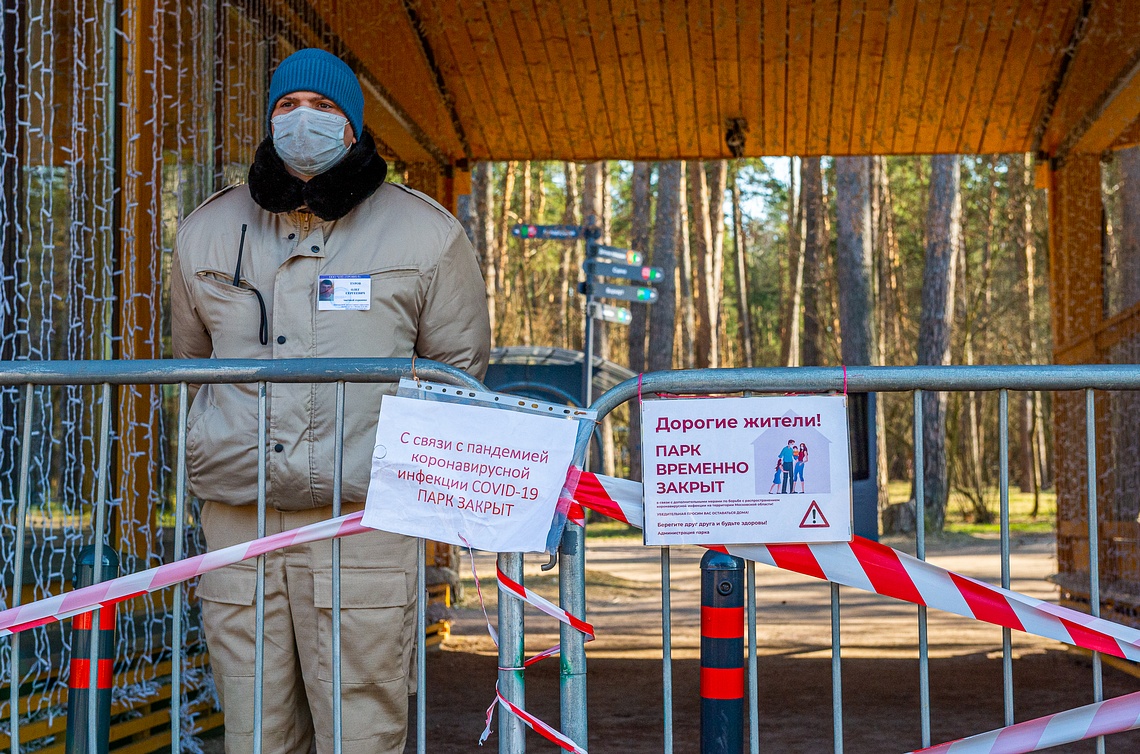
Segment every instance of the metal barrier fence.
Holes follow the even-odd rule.
[[[0,364],[0,386],[24,386],[24,410],[16,514],[14,585],[22,585],[28,508],[33,392],[38,385],[101,385],[100,428],[96,441],[98,490],[93,513],[94,582],[100,582],[107,526],[113,385],[178,385],[177,431],[178,445],[175,505],[175,560],[182,560],[187,497],[186,444],[190,384],[257,384],[258,401],[258,537],[266,535],[267,385],[271,383],[336,383],[335,445],[332,516],[340,516],[345,384],[350,383],[394,383],[407,376],[483,390],[480,382],[455,368],[425,360],[391,359],[299,359],[295,360],[161,360],[42,362],[20,361]],[[332,540],[332,625],[331,636],[334,736],[334,751],[341,751],[340,539]],[[424,541],[419,540],[417,576],[417,678],[416,751],[426,753],[425,662],[425,604]],[[254,752],[262,751],[264,607],[265,555],[257,557],[255,604],[256,626],[254,704]],[[170,723],[172,752],[182,751],[182,645],[176,640],[172,646]],[[11,754],[20,752],[19,633],[11,638],[8,662]],[[86,713],[87,751],[99,751],[96,694],[91,693]],[[172,634],[181,637],[183,585],[174,585]],[[96,688],[98,642],[90,642],[90,688]],[[21,604],[21,588],[14,588],[11,608]],[[503,556],[506,569],[516,560],[521,568],[520,556]],[[521,608],[516,615],[509,610],[505,620],[521,622]],[[91,614],[92,625],[99,625],[99,609]],[[503,642],[507,651],[517,650],[508,642]]]
[[[1079,366],[882,367],[729,369],[659,372],[628,380],[602,395],[592,406],[600,419],[640,394],[723,394],[843,392],[860,393],[913,392],[917,558],[925,559],[923,428],[922,402],[924,392],[998,391],[999,397],[999,465],[1001,586],[1010,587],[1009,463],[1009,391],[1084,391],[1088,530],[1090,558],[1089,583],[1091,613],[1099,617],[1101,603],[1098,543],[1096,409],[1093,392],[1140,390],[1140,366],[1089,365]],[[586,700],[586,661],[582,634],[562,626],[563,669],[561,679],[562,732],[579,743],[589,740]],[[584,528],[570,523],[563,539],[560,580],[562,608],[586,619]],[[749,752],[759,752],[755,563],[746,563],[746,606],[748,661]],[[670,550],[661,547],[664,752],[673,752],[670,577]],[[831,583],[833,726],[834,752],[843,752],[844,729],[841,690],[843,684],[840,635],[841,610],[838,584]],[[923,747],[931,745],[929,652],[926,607],[917,606],[918,634],[919,713]],[[1014,706],[1011,630],[1003,627],[1002,656],[1004,716],[1006,726],[1014,723]],[[1101,655],[1093,653],[1091,684],[1095,702],[1103,699]],[[525,751],[520,742],[503,740],[499,751],[514,754]],[[1104,738],[1097,738],[1097,752],[1104,752]]]
[[[1099,614],[1099,566],[1097,550],[1096,423],[1095,390],[1140,390],[1140,367],[1098,365],[1074,367],[896,367],[703,370],[655,373],[625,382],[601,396],[593,406],[602,417],[641,393],[703,394],[817,392],[914,392],[917,556],[925,556],[921,406],[924,391],[995,391],[999,392],[1001,557],[1002,587],[1010,586],[1008,391],[1085,391],[1090,557],[1090,602],[1093,615]],[[99,581],[105,533],[113,384],[178,385],[178,454],[175,498],[176,560],[181,559],[187,495],[185,451],[190,384],[246,383],[258,385],[259,447],[258,517],[260,535],[265,531],[266,484],[266,386],[270,383],[336,383],[336,447],[333,516],[339,515],[345,383],[390,383],[413,375],[411,361],[402,359],[302,359],[286,360],[8,362],[0,365],[0,386],[25,386],[25,403],[15,546],[17,551],[15,583],[21,583],[28,494],[30,408],[34,388],[41,385],[102,385],[97,461],[98,494],[93,517],[95,581]],[[561,730],[576,742],[588,742],[585,647],[582,634],[564,625],[562,629]],[[517,600],[499,599],[499,687],[506,698],[521,705],[523,698],[523,604]],[[561,606],[573,615],[586,617],[584,528],[570,523],[562,539],[559,582]],[[670,649],[669,549],[661,549],[665,751],[673,751]],[[423,544],[421,540],[418,575],[417,655],[416,750],[426,752]],[[340,752],[340,606],[339,541],[333,540],[332,623],[334,750]],[[843,749],[842,682],[839,588],[831,584],[834,750]],[[748,563],[746,597],[750,720],[758,720],[755,567]],[[260,752],[263,662],[264,558],[258,557],[255,605],[259,613],[255,665],[254,751]],[[918,607],[921,744],[930,745],[930,679],[925,607]],[[424,379],[482,389],[478,381],[448,366],[420,359],[414,373]],[[175,641],[172,665],[171,751],[180,752],[181,649]],[[525,727],[516,717],[501,714],[499,752],[514,754],[525,751]],[[1009,629],[1003,629],[1004,720],[1013,723],[1012,649]],[[19,751],[19,686],[11,683],[9,719],[13,754]],[[497,564],[506,576],[521,583],[523,560],[519,554],[500,554]],[[1101,658],[1094,654],[1092,686],[1096,701],[1103,698]],[[173,607],[174,636],[180,635],[182,586],[176,586]],[[12,641],[9,678],[18,678],[19,645]],[[88,731],[96,731],[94,694],[88,708]],[[756,725],[751,725],[750,751],[760,750]],[[19,604],[20,589],[13,590],[14,604]],[[93,676],[98,663],[89,663]]]

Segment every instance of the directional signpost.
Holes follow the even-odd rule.
[[[582,283],[579,288],[587,297],[613,299],[647,304],[657,302],[658,294],[654,288],[646,286],[636,286],[614,285],[603,283]]]
[[[590,314],[595,318],[608,322],[625,325],[631,324],[632,319],[632,314],[629,309],[622,307],[608,305],[595,302],[591,302],[590,307]]]
[[[585,405],[592,403],[592,387],[594,324],[595,320],[627,325],[632,321],[632,313],[626,308],[602,304],[596,299],[613,299],[651,305],[658,300],[658,292],[651,285],[611,285],[597,278],[611,278],[646,283],[659,282],[663,277],[663,271],[656,267],[644,266],[644,255],[638,251],[597,243],[602,231],[593,224],[591,216],[583,226],[517,224],[512,227],[511,234],[524,240],[587,240],[586,260],[583,264],[586,280],[579,287],[579,292],[586,296],[584,394]]]
[[[588,273],[605,277],[613,277],[637,281],[657,282],[662,279],[663,272],[660,268],[644,266],[633,266],[625,264],[619,264],[598,259],[588,261]]]
[[[512,227],[512,235],[524,239],[576,240],[583,237],[584,228],[580,226],[562,225],[529,225],[519,224]]]

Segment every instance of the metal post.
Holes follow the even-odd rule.
[[[746,564],[746,615],[748,643],[749,750],[751,754],[759,754],[758,676],[757,641],[756,623],[757,619],[756,584],[755,561],[748,560]]]
[[[663,703],[664,725],[664,754],[673,754],[673,684],[671,646],[671,596],[670,551],[669,547],[661,547],[661,595],[662,605]]]
[[[1094,390],[1088,388],[1085,392],[1086,400],[1086,437],[1087,509],[1089,548],[1090,613],[1095,617],[1100,617],[1099,556],[1099,522],[1097,490],[1096,415]],[[1094,702],[1103,701],[1103,680],[1102,659],[1099,652],[1094,652],[1092,660]],[[1105,754],[1105,741],[1103,736],[1098,736],[1096,740],[1097,754]]]
[[[701,721],[700,754],[740,754],[743,750],[744,702],[744,560],[710,549],[701,559],[701,656],[700,675]]]
[[[916,525],[916,557],[921,560],[925,559],[925,487],[922,403],[923,399],[923,390],[914,390],[914,434]],[[929,661],[926,605],[918,605],[920,708],[920,718],[922,746],[928,748],[931,744],[930,707]]]
[[[110,382],[104,382],[102,391],[97,476],[97,485],[94,514],[92,583],[100,583],[104,578],[103,573],[108,479],[109,475],[111,397],[112,391]],[[99,702],[101,695],[93,694],[88,696],[87,735],[87,751],[93,753],[99,751]],[[89,648],[88,688],[99,688],[99,643],[92,641]],[[96,608],[91,614],[92,625],[103,625],[100,608]],[[110,692],[110,680],[108,680],[108,700]],[[115,610],[110,609],[113,616]]]
[[[832,667],[833,715],[833,744],[835,754],[843,754],[843,729],[842,679],[841,660],[840,590],[838,583],[830,582],[831,605],[832,653],[831,663]]]
[[[999,488],[1000,500],[1001,584],[1003,588],[1009,589],[1011,576],[1010,561],[1009,464],[1008,390],[1003,389],[999,393]],[[1003,685],[1004,725],[1009,726],[1014,724],[1014,702],[1011,629],[1004,626],[1002,630],[1003,642]]]
[[[94,612],[79,613],[72,621],[71,632],[72,657],[68,684],[68,710],[65,749],[66,754],[106,754],[109,748],[111,700],[115,646],[116,608],[111,606],[100,609],[97,623]],[[80,550],[74,578],[78,589],[95,583],[96,547],[90,544]],[[117,577],[119,561],[114,550],[103,547],[100,573],[103,580]],[[90,684],[92,654],[94,654],[96,683]],[[88,711],[92,705],[97,710],[93,718]]]
[[[266,554],[260,554],[256,561],[255,610],[254,705],[253,754],[261,754],[263,739],[262,727],[264,696],[263,684],[264,676],[264,650],[265,576]],[[266,535],[267,452],[267,406],[266,383],[261,381],[257,384],[258,398],[258,467],[257,490],[257,535],[259,539]]]
[[[520,600],[500,596],[498,603],[499,651],[498,690],[505,698],[521,708],[525,708],[525,685],[523,671],[524,645],[523,604]],[[499,722],[499,754],[523,754],[525,750],[525,724],[513,715],[500,711]],[[499,553],[498,558],[498,568],[509,578],[519,584],[523,584],[523,556],[519,553]]]
[[[11,604],[14,608],[22,603],[23,577],[25,550],[26,521],[29,498],[29,482],[34,386],[29,383],[25,389],[23,426],[22,430],[16,520],[15,558]],[[20,664],[20,647],[21,633],[10,636],[9,727],[11,754],[19,754],[20,743],[19,726],[19,712],[21,669]]]
[[[585,747],[588,737],[587,690],[585,644],[585,637],[576,628],[560,623],[560,675],[561,725],[563,734]],[[584,620],[586,612],[585,575],[585,528],[573,523],[566,523],[560,546],[559,571],[560,605],[569,613]]]
[[[181,754],[181,727],[183,640],[182,634],[183,582],[178,582],[173,588],[171,691],[171,754]],[[187,489],[186,450],[188,405],[188,383],[181,382],[178,391],[178,423],[177,427],[178,445],[176,467],[174,557],[176,562],[184,558],[185,516],[185,505]]]
[[[426,754],[426,654],[427,650],[426,639],[426,610],[427,600],[425,564],[426,558],[426,541],[422,538],[417,538],[417,552],[416,631],[416,659],[417,688],[416,699],[416,754]]]
[[[332,650],[332,703],[333,725],[333,754],[341,754],[343,733],[342,716],[341,595],[341,542],[338,538],[331,541],[332,594],[332,624],[331,628]],[[341,515],[342,499],[345,383],[338,380],[335,391],[334,443],[332,514],[334,518]]]

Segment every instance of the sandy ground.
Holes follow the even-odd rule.
[[[597,640],[588,646],[589,752],[638,754],[663,751],[663,722],[659,552],[631,540],[591,540],[587,554],[589,620],[596,626]],[[827,583],[762,566],[757,569],[758,601],[759,731],[761,752],[833,752],[830,593]],[[842,593],[844,752],[904,752],[921,746],[916,607],[844,587]],[[1002,726],[1001,629],[932,610],[929,615],[932,743],[937,743]],[[496,659],[473,588],[454,611],[451,638],[428,657],[427,752],[437,754],[498,750],[496,735],[481,749],[477,744],[486,707],[493,700]],[[672,551],[674,752],[699,752],[699,548],[679,548]],[[1019,721],[1092,702],[1091,660],[1054,642],[1015,632],[1013,637],[1015,713]],[[1012,562],[1012,588],[1042,599],[1056,599],[1056,589],[1044,579],[1055,570],[1054,544],[1050,536],[1015,539]],[[997,541],[959,539],[929,543],[928,559],[956,572],[996,582],[1001,572]],[[558,660],[548,659],[527,670],[527,709],[558,726]],[[556,621],[528,609],[526,645],[531,654],[558,643]],[[493,618],[497,599],[493,555],[475,557],[489,611]],[[526,562],[526,583],[540,593],[555,599],[556,575],[540,573],[538,557]],[[1140,679],[1105,667],[1105,694],[1115,696],[1140,690]],[[1107,738],[1107,752],[1140,752],[1140,731]],[[530,733],[528,752],[556,752],[559,748]],[[1094,743],[1084,742],[1051,751],[1094,752]],[[889,541],[894,546],[908,550],[906,542]]]
[[[598,639],[589,645],[590,752],[662,752],[663,734],[659,551],[627,540],[591,541],[587,552],[589,620],[594,623]],[[757,569],[758,600],[759,732],[762,752],[832,752],[830,586],[813,579],[762,566]],[[921,745],[916,607],[844,587],[842,602],[844,752],[904,752]],[[932,742],[936,743],[1000,727],[1003,719],[1000,628],[930,610]],[[457,609],[450,641],[428,658],[428,752],[475,752],[484,708],[492,700],[495,668],[494,652],[477,606]],[[1051,641],[1017,633],[1013,636],[1015,719],[1024,720],[1092,702],[1092,661]],[[675,752],[699,752],[699,549],[682,548],[672,551],[673,656]],[[1056,599],[1056,589],[1044,579],[1056,569],[1051,537],[1026,537],[1014,542],[1011,571],[1013,589],[1043,599]],[[997,541],[959,540],[929,544],[928,559],[956,572],[997,582],[1001,573]],[[527,708],[552,724],[558,724],[558,662],[549,659],[527,670]],[[554,620],[528,610],[526,645],[531,653],[558,642]],[[1140,689],[1139,679],[1105,667],[1105,694],[1112,697]],[[476,561],[492,617],[495,601],[493,557],[481,554]],[[556,579],[539,573],[539,558],[526,564],[527,584],[552,598]],[[1140,732],[1108,738],[1108,752],[1140,751]],[[527,750],[545,752],[559,749],[531,734]],[[1093,752],[1096,747],[1089,741],[1053,751]],[[900,540],[891,545],[908,549]]]

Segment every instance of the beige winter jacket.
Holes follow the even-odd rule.
[[[385,183],[345,217],[328,223],[305,211],[272,214],[257,206],[245,184],[218,193],[187,217],[180,227],[172,267],[173,352],[176,358],[422,357],[453,365],[481,379],[488,364],[489,327],[483,282],[474,252],[458,221],[428,197],[401,186]],[[280,510],[298,510],[331,505],[333,483],[335,388],[330,384],[274,384],[268,386],[268,505]],[[190,491],[200,498],[241,506],[257,502],[257,408],[256,385],[202,385],[188,413],[187,463]],[[394,393],[395,385],[347,384],[342,500],[361,503],[366,495],[381,395]],[[369,276],[372,298],[367,311],[318,311],[318,275]],[[261,309],[254,288],[263,296],[269,344],[260,344]],[[247,226],[238,286],[233,285],[243,224]]]

